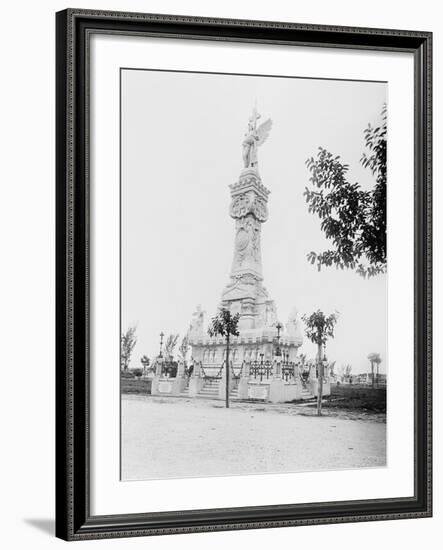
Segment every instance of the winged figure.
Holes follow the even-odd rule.
[[[243,160],[245,168],[252,168],[256,167],[258,162],[257,155],[257,148],[264,143],[269,135],[272,125],[272,120],[268,119],[257,127],[257,121],[262,117],[255,108],[249,120],[248,126],[248,130],[243,141]]]

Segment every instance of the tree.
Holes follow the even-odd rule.
[[[303,315],[302,318],[306,325],[305,332],[308,339],[317,345],[318,350],[317,357],[318,379],[317,414],[321,417],[321,411],[323,388],[323,383],[324,369],[323,365],[324,355],[324,347],[328,339],[334,337],[334,328],[338,318],[338,314],[334,313],[327,316],[320,310],[318,310],[309,315]]]
[[[379,353],[370,353],[368,356],[371,366],[371,380],[372,386],[373,388],[375,384],[374,369],[374,364],[376,365],[377,371],[377,383],[378,385],[379,370],[379,366],[382,361]]]
[[[321,221],[321,228],[327,239],[332,241],[332,248],[319,253],[311,251],[307,256],[308,261],[317,265],[318,271],[323,266],[334,266],[341,269],[348,268],[353,269],[362,276],[369,277],[386,271],[386,202],[387,112],[384,104],[381,115],[382,123],[374,128],[370,123],[364,132],[364,142],[369,154],[363,153],[360,163],[371,171],[376,183],[372,190],[364,191],[359,183],[351,183],[346,179],[349,165],[342,163],[340,156],[336,156],[320,147],[316,159],[312,157],[305,162],[312,176],[309,180],[313,186],[312,190],[306,187],[304,192],[309,212],[317,215]]]
[[[350,364],[348,364],[344,366],[344,374],[345,378],[349,383],[351,382],[352,370],[352,365]]]
[[[338,377],[340,377],[342,382],[346,382],[346,381],[350,382],[351,375],[352,369],[352,365],[348,364],[345,365],[343,364],[339,367],[338,372]]]
[[[212,318],[211,325],[208,329],[209,336],[213,337],[219,335],[225,337],[226,345],[226,359],[225,363],[226,375],[226,394],[225,396],[226,408],[229,408],[229,358],[230,336],[239,336],[238,325],[240,315],[238,314],[232,315],[228,308],[221,308],[216,316]]]
[[[131,327],[125,332],[121,336],[120,356],[121,370],[123,371],[127,371],[130,361],[132,353],[137,341],[136,332],[137,326],[135,325]]]
[[[174,350],[176,346],[179,336],[179,334],[170,334],[167,339],[165,345],[165,356],[168,360],[169,359],[173,357]]]

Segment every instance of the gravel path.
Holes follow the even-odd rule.
[[[122,399],[122,480],[218,476],[289,472],[331,469],[342,469],[385,466],[386,462],[386,424],[378,420],[340,418],[336,416],[305,416],[297,406],[241,403],[232,403],[231,409],[225,409],[222,402],[212,401],[124,395]]]

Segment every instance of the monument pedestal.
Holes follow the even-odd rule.
[[[248,399],[264,401],[269,401],[270,389],[270,383],[268,382],[264,383],[253,380],[248,382]]]
[[[317,397],[318,393],[318,379],[316,378],[312,378],[314,379],[310,379],[309,384],[309,389],[313,396]]]
[[[222,375],[219,385],[218,393],[218,397],[221,399],[225,399],[226,397],[226,379],[225,368],[223,368]],[[231,392],[234,387],[236,382],[234,378],[233,377],[232,373],[230,373],[229,382],[229,393]]]
[[[248,387],[249,377],[241,377],[239,382],[238,389],[238,394],[237,394],[239,399],[247,399],[248,397]]]
[[[286,384],[285,383],[284,394],[284,402],[288,402],[301,399],[301,395],[302,389],[301,384],[297,384],[296,382],[291,382]]]
[[[188,393],[190,397],[194,397],[199,393],[203,386],[204,382],[204,378],[196,376],[194,376],[190,378],[188,389]]]
[[[162,377],[158,376],[154,376],[152,380],[151,391],[151,395],[172,395],[176,396],[183,392],[186,383],[185,379],[181,377],[169,378]]]
[[[328,380],[323,382],[323,396],[329,396],[331,393],[331,384],[329,378]]]
[[[269,396],[268,398],[271,403],[280,403],[284,401],[285,385],[282,379],[275,377],[270,383],[269,392]]]
[[[318,396],[318,379],[312,379],[310,383],[310,389],[313,395],[316,397]],[[330,380],[328,380],[323,382],[323,388],[322,395],[323,397],[328,396],[331,394]]]

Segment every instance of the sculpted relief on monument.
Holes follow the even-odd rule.
[[[265,201],[259,197],[252,191],[238,195],[232,202],[230,212],[231,217],[238,219],[246,216],[252,213],[254,217],[261,222],[265,222],[268,217],[268,210]]]
[[[235,244],[235,253],[233,270],[241,268],[246,261],[248,261],[257,264],[257,269],[260,270],[260,233],[261,229],[260,224],[252,215],[248,215],[247,217],[238,219],[237,222]]]

